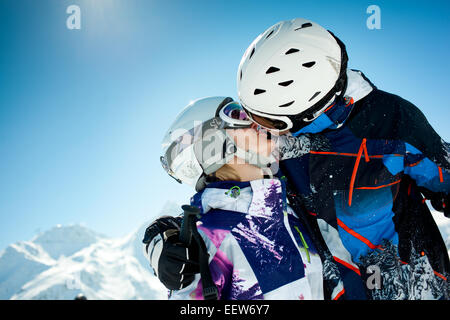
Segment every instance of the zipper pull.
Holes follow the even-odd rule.
[[[308,248],[309,250],[309,248],[301,232],[297,226],[294,226],[295,230],[296,229],[300,236],[301,240],[301,241],[306,252],[308,263],[311,263],[310,254]]]

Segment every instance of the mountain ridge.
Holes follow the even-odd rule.
[[[10,245],[0,252],[0,300],[33,299],[70,300],[75,298],[78,293],[82,293],[89,299],[112,299],[116,300],[143,299],[167,299],[167,291],[154,274],[143,254],[143,246],[141,241],[150,220],[125,236],[117,238],[110,238],[80,224],[75,224],[64,226],[58,225],[38,234],[28,241],[20,241]],[[181,210],[179,205],[172,201],[167,201],[162,207],[159,215],[179,215]]]

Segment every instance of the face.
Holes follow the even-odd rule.
[[[265,130],[261,129],[257,130],[253,128],[239,129],[226,129],[229,136],[233,138],[237,146],[238,147],[246,151],[251,151],[260,155],[267,157],[277,150],[277,139],[272,139],[272,135]]]

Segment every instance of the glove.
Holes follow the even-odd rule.
[[[431,203],[434,209],[438,211],[443,212],[446,217],[450,219],[450,196],[449,194],[439,193],[439,194],[431,199]]]
[[[182,219],[181,217],[163,216],[154,221],[146,230],[143,242],[145,245],[145,253],[147,258],[150,262],[155,274],[166,287],[171,290],[180,290],[191,284],[195,278],[195,274],[200,272],[198,260],[199,260],[199,249],[196,242],[193,240],[188,248],[179,239],[179,235]]]
[[[332,149],[331,148],[329,140],[324,136],[320,134],[312,134],[306,133],[296,137],[289,135],[284,135],[271,138],[274,139],[278,139],[279,153],[279,159],[284,160],[302,157],[307,154],[312,150],[328,151]]]

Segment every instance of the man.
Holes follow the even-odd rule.
[[[327,299],[449,299],[450,293],[448,276],[450,268],[447,250],[425,202],[428,198],[436,210],[450,214],[450,145],[442,140],[415,106],[402,98],[377,89],[361,72],[347,69],[347,54],[344,44],[330,32],[313,22],[301,18],[277,23],[257,37],[244,54],[238,69],[238,90],[241,103],[252,120],[267,129],[279,134],[288,133],[285,145],[281,147],[281,169],[289,184],[288,197],[296,212],[303,212],[302,218],[315,236],[315,245],[319,249],[324,266],[324,288]],[[180,265],[189,266],[185,269],[195,272],[195,265],[185,254],[171,255],[181,245],[175,241],[166,241],[158,264],[179,264],[160,278],[168,287],[180,284]],[[302,135],[320,136],[323,143],[312,144],[306,147],[294,137]],[[164,219],[154,223],[148,230],[164,229]],[[187,284],[192,276],[188,274],[182,280]]]

